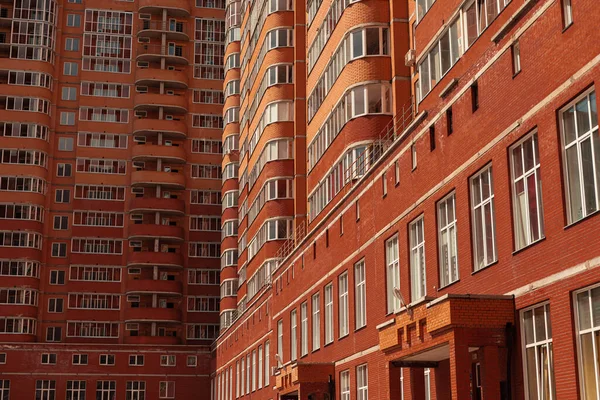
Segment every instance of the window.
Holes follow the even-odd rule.
[[[74,141],[72,137],[61,137],[59,138],[58,149],[60,151],[73,151],[73,145]]]
[[[62,328],[60,327],[47,327],[46,336],[46,342],[61,342],[62,338]]]
[[[600,207],[600,140],[598,126],[596,99],[596,93],[592,91],[583,95],[570,104],[560,112],[560,120],[562,136],[563,152],[563,160],[568,211],[568,223],[573,223],[597,211]]]
[[[439,257],[440,279],[440,287],[444,287],[458,280],[459,276],[457,253],[457,238],[455,193],[452,193],[438,202],[437,206],[438,230]]]
[[[38,399],[51,400],[56,399],[56,381],[52,380],[37,380],[36,385],[35,398]]]
[[[41,364],[47,364],[45,365],[52,364],[52,365],[56,364],[57,360],[57,355],[54,353],[43,353],[41,356]]]
[[[66,399],[71,400],[85,400],[86,396],[86,381],[76,381],[68,380],[66,390]]]
[[[302,357],[308,354],[308,322],[307,307],[307,303],[305,302],[301,304],[301,355]]]
[[[317,351],[320,347],[320,295],[321,294],[317,293],[312,296],[311,310],[312,308],[312,351]]]
[[[71,164],[63,163],[58,163],[57,166],[57,176],[60,177],[68,177],[72,176],[72,166]]]
[[[290,333],[291,331],[290,338],[291,338],[290,343],[290,360],[294,362],[297,358],[297,310],[295,309],[290,312]]]
[[[283,358],[283,320],[279,320],[277,324],[277,342],[278,368],[282,368]]]
[[[446,111],[446,117],[447,131],[447,135],[450,136],[453,132],[453,118],[452,107],[449,107]]]
[[[146,381],[126,381],[126,400],[144,400],[146,397]]]
[[[66,125],[70,126],[75,125],[75,113],[73,112],[61,112],[60,115],[60,125]]]
[[[175,382],[173,381],[162,381],[160,382],[159,383],[159,399],[174,399],[175,397]]]
[[[237,399],[240,395],[240,378],[241,380],[240,373],[240,365],[239,361],[236,361],[236,380],[235,378],[236,384],[236,393],[235,398]],[[213,398],[215,397],[211,396],[211,400],[215,399]]]
[[[197,356],[192,356],[188,355],[186,365],[189,367],[196,367],[197,365]]]
[[[519,41],[515,41],[511,47],[512,58],[513,62],[513,75],[514,75],[518,74],[521,70],[521,69],[520,46]]]
[[[88,363],[88,355],[86,354],[73,354],[72,359],[72,364],[75,365],[87,365]]]
[[[476,80],[471,86],[471,94],[472,108],[472,112],[475,112],[479,107],[479,98],[478,83]]]
[[[600,371],[600,359],[597,354],[600,354],[600,343],[598,339],[600,332],[600,320],[598,312],[600,308],[600,286],[595,286],[584,289],[574,294],[574,305],[575,313],[579,366],[579,372],[581,384],[582,399],[596,399],[600,398],[600,378],[597,371]]]
[[[79,51],[80,42],[80,38],[66,38],[65,43],[65,51]]]
[[[112,354],[101,354],[99,358],[99,365],[106,366],[110,366],[115,364],[115,356]]]
[[[367,366],[368,365],[364,364],[356,367],[357,391],[357,400],[368,400],[368,375]]]
[[[544,237],[543,206],[542,201],[540,167],[538,148],[538,140],[537,131],[526,137],[510,148],[512,183],[514,227],[515,233],[515,249],[518,250]]]
[[[257,384],[259,389],[263,387],[263,350],[262,346],[258,346],[258,382]]]
[[[349,370],[345,370],[340,373],[340,400],[350,400],[350,374]]]
[[[240,361],[241,367],[241,373],[240,388],[241,386],[240,394],[243,396],[245,392],[245,387],[244,383],[245,377],[245,364],[244,357],[242,357]]]
[[[67,26],[70,27],[79,27],[81,24],[81,15],[75,14],[68,14],[67,17]]]
[[[161,355],[160,361],[160,365],[163,366],[175,366],[176,364],[176,356],[174,355]]]
[[[417,20],[420,21],[430,8],[436,0],[417,0]]]
[[[247,354],[246,359],[246,392],[248,395],[251,391],[251,377],[252,373],[251,368],[251,354]]]
[[[144,355],[129,355],[129,365],[132,366],[143,366],[144,364]]]
[[[65,243],[52,243],[52,257],[58,257],[62,258],[66,257],[67,248],[67,244]]]
[[[78,72],[78,64],[73,62],[65,62],[63,68],[63,74],[67,76],[77,76]]]
[[[64,299],[60,298],[51,298],[47,300],[49,301],[48,312],[53,313],[63,313]]]
[[[472,230],[474,255],[474,272],[494,263],[497,259],[495,233],[494,196],[492,174],[492,166],[490,164],[470,179],[471,194]]]
[[[73,87],[63,87],[62,90],[62,94],[61,99],[64,100],[76,100],[77,96],[77,88]]]
[[[271,371],[270,370],[270,342],[266,341],[264,346],[265,348],[265,372],[264,370],[265,376],[264,381],[265,387],[268,387],[269,385]],[[243,378],[242,376],[242,380],[243,382]]]
[[[345,272],[339,276],[338,280],[338,284],[339,300],[338,309],[339,337],[341,338],[349,334],[349,316],[348,293],[348,274],[349,273]]]
[[[96,400],[112,400],[116,398],[116,381],[96,381]]]
[[[56,230],[64,230],[68,229],[68,216],[54,216],[54,220],[53,229]],[[60,243],[53,243],[53,251],[54,249],[54,245],[56,244],[60,245]],[[67,244],[63,243],[61,244],[65,245],[64,249],[66,252],[66,245]],[[54,251],[53,252],[53,256],[55,256]]]
[[[410,224],[409,229],[411,253],[410,260],[411,266],[410,270],[411,280],[411,296],[412,301],[418,300],[426,295],[426,280],[425,257],[424,219],[422,216]]]
[[[355,330],[366,326],[366,281],[365,264],[364,259],[355,264],[354,269],[355,291]]]
[[[69,203],[70,199],[70,190],[66,189],[57,189],[55,193],[55,202],[58,203]]]
[[[395,294],[395,288],[400,289],[399,251],[398,246],[398,236],[396,235],[385,242],[386,270],[386,283],[387,291],[386,289],[387,303],[387,313],[397,312],[401,308],[400,299]]]
[[[65,272],[63,271],[52,270],[51,272],[50,270],[50,284],[55,285],[64,285],[65,283]]]
[[[1,378],[0,381],[0,399],[5,400],[9,400],[10,398],[10,380],[6,379],[2,380]]]
[[[412,170],[415,170],[417,167],[417,154],[416,145],[414,142],[411,146],[411,166]]]
[[[551,399],[555,399],[554,384],[553,349],[550,315],[550,304],[541,304],[521,311],[521,323],[523,346],[524,346],[523,355],[525,380],[527,396],[528,400]]]
[[[566,28],[572,24],[573,22],[572,9],[571,0],[561,0],[562,4],[563,23],[563,27]]]
[[[332,343],[334,338],[334,328],[333,301],[333,284],[331,283],[324,288],[325,297],[324,319],[325,321],[325,344]]]
[[[429,128],[429,135],[430,147],[430,151],[431,151],[435,150],[436,146],[435,135],[435,127],[436,126],[432,125]]]

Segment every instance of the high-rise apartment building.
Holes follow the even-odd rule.
[[[600,137],[597,114],[600,73],[600,4],[594,0],[223,0],[51,1],[0,0],[0,281],[0,399],[117,399],[446,400],[600,400],[600,253],[598,249],[600,198]]]
[[[225,32],[224,0],[105,1],[73,0],[13,0],[0,2],[0,292],[0,398],[5,399],[144,399],[195,398],[199,387],[209,388],[210,345],[219,334],[222,128]]]
[[[237,253],[227,279],[239,278],[237,288],[226,289],[227,309],[215,347],[217,365],[211,377],[212,399],[394,399],[495,399],[600,399],[599,349],[600,265],[597,241],[600,188],[600,142],[597,113],[597,82],[600,77],[599,3],[585,0],[379,0],[286,2],[285,0],[232,2],[227,16],[236,15],[240,43],[230,43],[225,52],[240,69],[228,72],[225,80],[241,82],[224,107],[239,111],[239,120],[223,135],[239,134],[239,152],[223,163],[239,162],[239,177],[223,190],[240,196],[229,204],[238,209]]]

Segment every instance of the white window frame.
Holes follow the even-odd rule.
[[[366,326],[367,322],[366,314],[367,310],[366,305],[366,271],[364,258],[363,259],[354,264],[355,296],[355,328],[356,330]]]
[[[297,338],[297,310],[293,309],[290,313],[290,360],[294,362],[297,358],[297,347],[298,343]]]
[[[363,364],[356,367],[356,378],[357,384],[356,388],[357,394],[357,400],[368,400],[368,373],[367,364]]]
[[[330,283],[324,287],[324,313],[325,333],[325,337],[324,341],[325,345],[332,343],[334,339],[334,317],[333,312],[334,308],[333,291],[333,283]]]
[[[350,372],[349,370],[345,370],[340,372],[340,400],[350,400],[351,396],[350,395]]]
[[[394,288],[400,289],[400,278],[399,255],[399,251],[398,234],[396,234],[385,242],[386,278],[387,313],[394,313],[399,311],[401,307],[400,299],[394,294]]]
[[[494,197],[494,188],[492,164],[490,163],[480,170],[473,176],[469,180],[471,203],[472,224],[473,258],[473,270],[478,271],[489,266],[497,261],[495,222]],[[478,263],[479,253],[477,247],[477,234],[479,231],[483,236],[481,239],[482,263]],[[486,174],[489,188],[489,192],[484,199],[482,179]],[[487,245],[484,232],[487,232],[488,228],[492,236],[491,248]],[[485,210],[488,206],[490,210],[490,218],[491,226],[489,227],[485,220]],[[477,227],[477,217],[479,213],[482,226]],[[474,186],[476,181],[480,182],[478,188]],[[479,195],[478,200],[476,197],[475,191],[479,191]]]
[[[600,347],[594,339],[594,335],[600,330],[600,325],[596,326],[593,325],[594,299],[594,292],[600,290],[600,285],[596,284],[573,292],[573,303],[578,361],[578,368],[580,387],[580,392],[582,400],[587,400],[585,391],[586,385],[586,376],[584,368],[584,356],[586,353],[583,348],[582,336],[589,335],[593,351],[589,361],[594,364],[592,373],[595,374],[595,383],[590,383],[592,390],[595,385],[595,392],[596,398],[600,398],[600,364],[599,359],[600,351]],[[584,306],[588,309],[584,315],[589,319],[589,326],[582,326],[582,317],[580,313]],[[585,294],[587,298],[586,305],[579,301],[579,297]]]
[[[311,300],[311,306],[312,320],[311,318],[312,326],[312,352],[317,351],[320,347],[320,292],[316,292],[318,293],[313,294]]]
[[[338,276],[338,316],[339,334],[339,338],[346,337],[349,333],[349,312],[348,289],[348,270]]]
[[[457,241],[456,199],[455,191],[442,198],[437,204],[438,235],[440,287],[445,287],[459,280],[458,246]]]
[[[301,357],[307,356],[308,352],[308,305],[306,301],[301,304]]]

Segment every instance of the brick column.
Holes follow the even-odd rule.
[[[500,377],[499,354],[498,346],[485,346],[483,349],[483,362],[481,365],[481,381],[483,398],[486,400],[500,400]]]
[[[452,393],[452,400],[462,400],[470,398],[470,384],[471,360],[467,345],[463,344],[458,344],[454,341],[452,341],[450,347],[450,381]]]
[[[395,366],[391,363],[389,363],[389,369],[388,367],[389,375],[389,400],[401,399],[401,384],[400,380],[401,368]]]
[[[424,368],[411,368],[409,369],[405,369],[405,372],[410,371],[409,377],[410,379],[410,391],[409,396],[405,396],[405,400],[425,400],[425,391]]]

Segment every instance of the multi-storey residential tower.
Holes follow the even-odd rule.
[[[600,76],[600,49],[595,21],[600,15],[599,3],[585,0],[516,0],[318,1],[286,4],[273,0],[264,14],[261,2],[241,2],[240,213],[238,307],[217,338],[213,398],[294,399],[600,399],[598,344],[600,293],[598,234],[600,142],[597,113],[597,81]],[[294,133],[293,216],[286,200],[266,196],[252,215],[253,190],[251,171],[258,170],[258,182],[283,173],[285,155],[276,146],[264,157],[255,154],[284,135],[278,129],[289,114],[270,112],[256,131],[252,122],[263,103],[279,107],[288,90],[280,67],[294,51],[290,92],[295,105],[305,101],[306,108],[294,108],[295,131],[284,128],[285,135]],[[277,70],[264,85],[261,71]],[[281,27],[294,28],[292,42]]]
[[[83,0],[14,0],[0,3],[0,151],[0,273],[2,282],[0,290],[0,398],[95,398],[114,399],[192,398],[200,387],[208,388],[211,343],[219,334],[220,273],[221,145],[223,94],[223,61],[225,37],[224,2],[219,0],[121,1],[94,2]]]

